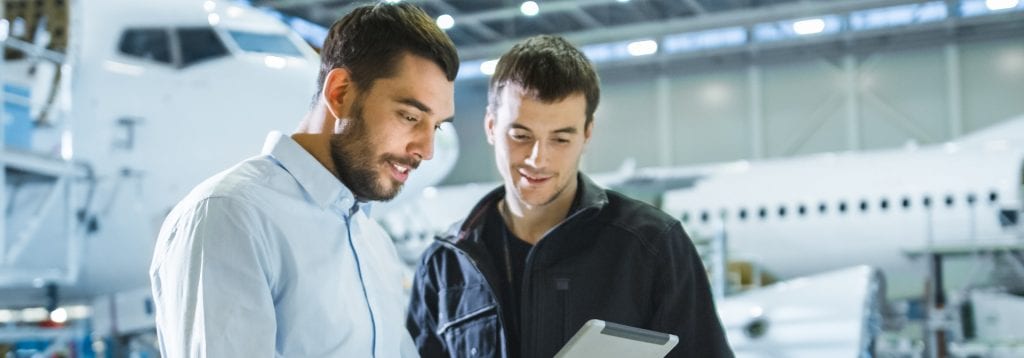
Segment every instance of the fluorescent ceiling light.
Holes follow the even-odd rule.
[[[452,28],[455,23],[454,19],[451,15],[447,14],[443,14],[438,17],[436,21],[437,25],[442,29],[446,30]]]
[[[800,35],[805,35],[816,34],[822,32],[825,28],[825,20],[818,18],[811,18],[813,19],[808,19],[796,21],[792,25],[794,32]]]
[[[1017,7],[1019,4],[1019,0],[986,0],[985,3],[986,6],[989,10],[994,11],[1009,9]]]
[[[658,45],[656,41],[652,40],[643,40],[639,41],[632,42],[627,45],[627,50],[631,56],[641,56],[650,55],[656,53],[658,49]]]
[[[496,58],[495,60],[491,60],[485,61],[480,65],[480,69],[481,73],[489,76],[494,74],[498,61]]]
[[[520,9],[523,14],[527,16],[536,16],[539,12],[539,7],[537,3],[533,1],[526,1],[521,4]]]

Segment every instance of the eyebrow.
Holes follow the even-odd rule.
[[[552,131],[555,133],[575,134],[579,132],[576,127],[565,127]],[[514,123],[510,126],[515,129],[520,129],[532,132],[532,130],[527,127],[516,123]]]

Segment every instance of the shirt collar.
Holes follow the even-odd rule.
[[[270,157],[291,174],[308,195],[321,209],[326,209],[331,204],[348,211],[355,209],[363,210],[369,216],[370,203],[357,200],[351,190],[348,188],[308,152],[289,136],[277,131],[273,131],[268,134],[261,153]]]

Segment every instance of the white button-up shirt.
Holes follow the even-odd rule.
[[[405,328],[405,306],[400,262],[392,242],[379,225],[367,216],[368,205],[357,201],[351,191],[293,139],[274,131],[268,137],[261,155],[247,160],[203,182],[171,211],[159,234],[150,271],[161,353],[165,357],[382,357],[417,356],[416,350]]]

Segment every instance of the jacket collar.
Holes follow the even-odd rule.
[[[454,244],[469,239],[479,237],[489,209],[493,207],[505,196],[505,186],[499,186],[487,194],[477,203],[463,222],[454,226],[450,232],[440,239]],[[578,183],[575,203],[567,216],[567,220],[576,221],[586,220],[593,217],[608,204],[608,197],[605,189],[599,186],[583,173],[579,172],[577,178]],[[569,224],[564,222],[559,225]]]

